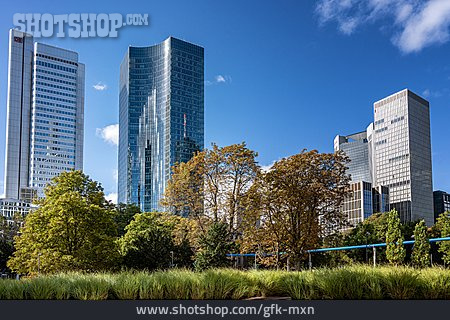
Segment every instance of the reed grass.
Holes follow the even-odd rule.
[[[17,280],[6,279],[0,281],[0,299],[66,299],[89,300],[124,299],[132,300],[141,299],[240,299],[255,297],[288,296],[294,299],[308,300],[313,299],[450,299],[450,270],[442,268],[415,269],[410,267],[383,266],[375,268],[365,265],[354,265],[333,269],[317,269],[310,271],[289,272],[283,271],[242,271],[230,269],[216,269],[199,272],[181,269],[151,272],[141,271],[125,271],[118,273],[68,273],[45,275]]]

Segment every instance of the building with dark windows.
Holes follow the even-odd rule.
[[[188,161],[196,151],[202,150],[204,145],[204,49],[199,46],[171,37],[159,44],[147,47],[129,47],[122,62],[120,69],[119,120],[118,190],[118,201],[122,203],[134,203],[144,211],[161,210],[160,201],[171,173],[171,168],[175,163]]]
[[[373,166],[374,184],[389,187],[390,205],[391,209],[396,209],[402,221],[406,222],[424,219],[427,225],[432,225],[434,220],[433,207],[432,174],[430,126],[429,102],[410,91],[405,89],[374,103],[374,138],[373,142],[374,148]]]
[[[22,203],[29,202],[35,197],[43,197],[45,187],[51,179],[63,172],[73,169],[83,169],[84,101],[84,65],[78,61],[78,53],[40,43],[34,43],[31,35],[12,29],[9,34],[8,83],[6,134],[5,171],[4,186],[6,200],[2,202],[9,213],[12,203],[20,204],[18,211],[26,211],[29,206]]]
[[[447,212],[450,214],[450,194],[443,191],[434,191],[433,193],[434,207],[434,215],[435,223],[437,218],[438,218],[440,214]]]
[[[361,181],[357,182],[351,183],[349,187],[349,193],[344,199],[342,206],[342,212],[347,219],[348,225],[341,229],[344,231],[354,227],[359,223],[370,217],[372,214],[389,211],[389,191],[387,187],[372,187],[372,183]]]

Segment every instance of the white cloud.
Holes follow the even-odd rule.
[[[100,137],[106,142],[113,145],[117,146],[118,144],[119,129],[119,125],[117,124],[112,124],[114,125],[109,125],[103,128],[97,128],[96,131],[96,135]]]
[[[103,91],[107,89],[107,85],[101,82],[96,83],[98,84],[93,85],[93,88],[98,91]]]
[[[261,170],[264,172],[268,172],[272,167],[278,160],[273,160],[271,164],[261,166]]]
[[[431,0],[427,1],[413,0],[320,0],[316,8],[316,13],[321,25],[332,22],[336,22],[340,32],[346,35],[350,35],[363,25],[379,22],[392,31],[392,42],[404,53],[418,52],[424,48],[432,45],[445,43],[450,40],[450,0]]]
[[[220,75],[220,74],[215,76],[213,81],[209,80],[205,80],[205,85],[208,86],[212,85],[217,84],[231,83],[232,81],[232,80],[231,76],[225,75]]]
[[[429,97],[430,95],[430,90],[429,89],[425,89],[422,93],[423,96],[425,97]]]
[[[112,203],[117,204],[117,201],[118,197],[117,193],[110,193],[106,195],[105,194],[105,199],[112,202]]]

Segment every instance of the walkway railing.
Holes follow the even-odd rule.
[[[307,250],[309,257],[309,269],[312,270],[312,259],[311,254],[314,253],[332,251],[354,250],[357,249],[367,249],[372,248],[373,252],[373,265],[376,266],[376,247],[385,247],[388,245],[385,243],[377,243],[375,244],[370,244],[351,246],[338,247],[322,248],[317,249]],[[235,253],[231,253],[226,256],[233,257],[255,257],[255,267],[256,263],[257,253],[245,253],[241,254]],[[444,241],[450,241],[450,237],[441,237],[439,238],[433,238],[429,239],[429,243]],[[407,245],[414,244],[416,240],[403,241],[403,245]],[[269,254],[263,253],[258,255],[267,256],[272,256],[275,254]],[[280,252],[279,255],[285,254],[285,252]]]

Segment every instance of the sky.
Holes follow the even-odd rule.
[[[41,38],[35,40],[79,52],[79,61],[86,64],[84,170],[91,178],[100,181],[109,199],[115,200],[117,189],[117,156],[119,67],[128,46],[146,46],[158,43],[172,36],[203,46],[205,50],[205,147],[214,143],[226,145],[245,141],[250,148],[258,152],[258,160],[262,167],[305,149],[316,149],[322,152],[332,152],[335,134],[346,135],[364,130],[373,119],[373,103],[406,87],[430,101],[434,190],[450,190],[450,0],[322,0],[314,1],[280,0],[275,1],[249,0],[212,1],[208,0],[84,1],[33,1],[3,2],[0,17],[0,193],[3,188],[7,84],[8,31],[13,25],[13,13],[41,13],[59,14],[82,13],[136,13],[149,15],[149,26],[127,26],[120,29],[118,38]]]

